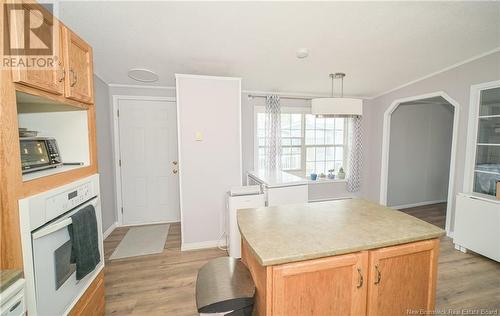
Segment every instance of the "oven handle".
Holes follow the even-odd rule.
[[[72,224],[72,220],[70,216],[71,215],[75,213],[79,210],[89,205],[93,205],[96,209],[99,202],[99,198],[95,198],[94,200],[86,203],[78,207],[78,210],[76,210],[67,215],[66,218],[60,220],[31,234],[33,240],[43,237],[59,230],[63,228]]]

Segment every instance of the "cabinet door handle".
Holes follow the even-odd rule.
[[[13,312],[21,303],[21,301],[17,301],[19,302],[16,302],[16,304],[12,306],[9,310],[9,312]]]
[[[375,280],[374,284],[377,285],[380,283],[381,279],[381,275],[378,265],[375,265],[376,276],[376,280]]]
[[[361,288],[363,286],[363,282],[364,282],[363,276],[361,272],[361,269],[359,268],[357,268],[358,274],[359,275],[357,288]]]
[[[58,81],[59,82],[63,82],[66,76],[65,68],[63,66],[62,70],[62,74]]]
[[[59,61],[58,64],[59,68],[62,72],[62,75],[59,77],[58,82],[63,82],[65,78],[66,74],[65,70],[65,66],[64,68],[63,65],[61,61]]]
[[[72,87],[74,87],[76,85],[77,81],[77,76],[74,70],[70,68],[70,70],[69,70],[72,75],[73,79],[73,80],[70,85]]]
[[[178,172],[178,170],[174,169],[173,172],[173,174],[177,174]]]

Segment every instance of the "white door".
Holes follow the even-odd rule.
[[[164,222],[180,222],[179,199],[177,132],[176,103],[171,101],[153,100],[127,100],[121,99],[118,104],[119,116],[119,136],[121,167],[122,220],[123,225],[146,224]]]

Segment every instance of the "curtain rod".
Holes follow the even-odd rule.
[[[293,96],[283,96],[277,95],[281,98],[279,99],[288,99],[305,100],[310,100],[313,98],[309,97]],[[260,94],[248,94],[248,96],[250,99],[257,98],[265,98],[270,95]]]

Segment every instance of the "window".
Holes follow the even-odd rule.
[[[346,122],[346,118],[318,118],[314,115],[310,114],[305,114],[305,135],[306,161],[305,170],[307,175],[314,172],[319,173],[328,173],[328,170],[334,169],[338,171],[340,167],[344,166],[344,150],[345,144],[344,133]]]
[[[345,166],[346,156],[346,119],[342,118],[318,118],[314,115],[307,113],[310,109],[282,108],[281,119],[282,152],[281,159],[283,170],[292,171],[302,171],[306,174],[315,173],[323,173],[327,174],[330,169],[337,171],[340,167]],[[266,151],[265,126],[265,109],[257,106],[256,111],[256,168],[264,166]]]

